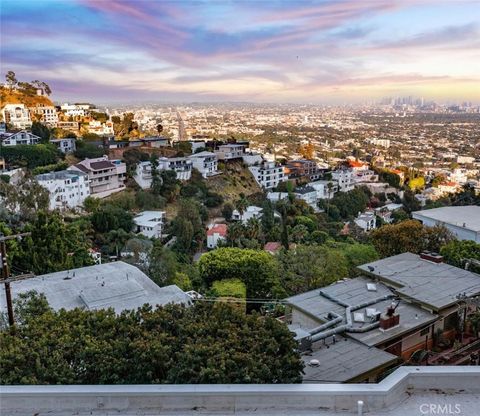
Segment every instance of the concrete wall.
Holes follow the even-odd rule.
[[[335,411],[356,412],[358,400],[363,400],[365,412],[392,408],[413,395],[434,394],[473,394],[478,396],[480,392],[480,367],[401,367],[379,384],[318,384],[274,385],[156,385],[38,386],[1,386],[0,391],[1,415],[30,415],[45,412],[52,415],[59,414],[125,414],[169,414],[216,413],[251,412],[257,414],[296,414],[308,411],[315,413],[327,410]]]

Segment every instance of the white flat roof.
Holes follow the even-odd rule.
[[[147,303],[153,306],[171,303],[181,303],[188,304],[190,299],[181,289],[174,285],[163,287],[159,287],[146,275],[136,267],[121,261],[109,263],[47,274],[11,283],[12,295],[14,299],[19,294],[34,290],[45,295],[51,307],[56,310],[63,308],[69,310],[77,307],[89,309],[104,309],[112,307],[118,313],[124,310],[136,309]],[[5,291],[1,291],[0,298],[0,311],[6,311]]]
[[[480,231],[480,206],[471,205],[467,206],[456,206],[436,208],[432,209],[413,212],[412,214],[414,218],[422,217],[431,219],[448,224],[472,230],[478,232]]]
[[[162,223],[165,216],[165,212],[163,211],[145,211],[138,214],[138,215],[134,217],[134,223],[139,226],[153,226],[157,224]]]

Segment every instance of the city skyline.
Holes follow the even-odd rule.
[[[475,1],[378,1],[226,2],[169,2],[102,0],[62,1],[58,0],[24,1],[5,0],[1,7],[1,51],[2,71],[15,70],[19,79],[42,79],[51,84],[56,101],[89,99],[103,102],[182,101],[229,101],[337,104],[365,102],[387,96],[412,95],[440,101],[480,101],[480,10]]]

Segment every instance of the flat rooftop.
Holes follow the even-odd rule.
[[[457,302],[456,296],[464,293],[468,296],[474,296],[480,294],[480,275],[445,263],[436,263],[423,259],[418,255],[410,253],[403,253],[397,255],[359,266],[358,269],[395,287],[397,292],[436,311],[449,307]]]
[[[375,291],[368,291],[367,284],[374,283],[371,279],[364,277],[353,278],[334,283],[326,287],[301,294],[286,299],[287,303],[321,322],[327,322],[327,316],[330,311],[343,316],[346,323],[344,307],[320,295],[321,291],[352,306],[365,302],[374,300],[387,295],[394,295],[393,291],[384,284],[380,283],[375,284]],[[399,325],[386,331],[382,331],[378,328],[362,333],[349,333],[348,337],[359,341],[370,347],[381,344],[413,330],[424,326],[436,320],[438,316],[419,307],[405,302],[400,302],[397,311],[401,317]],[[376,302],[368,307],[383,313],[392,302],[391,299]],[[353,327],[361,327],[369,323],[353,322]],[[361,308],[355,312],[366,312],[366,308]]]
[[[336,335],[336,341],[334,344],[330,337],[326,345],[321,341],[314,344],[313,352],[302,356],[305,366],[304,370],[303,383],[344,383],[352,381],[380,368],[385,368],[398,362],[398,357],[394,355],[377,348],[371,348],[353,339]],[[318,360],[319,365],[313,366],[309,364],[313,359]]]
[[[19,294],[34,290],[45,295],[51,307],[56,310],[63,308],[68,310],[76,308],[91,309],[91,310],[112,308],[118,313],[124,310],[136,309],[147,303],[153,306],[174,303],[190,304],[190,298],[181,289],[174,285],[163,287],[158,286],[138,268],[121,261],[97,265],[42,275],[34,278],[12,282],[11,287],[13,299]],[[6,311],[6,304],[5,293],[1,290],[0,299],[0,311]]]
[[[414,218],[423,217],[447,224],[469,229],[480,233],[480,206],[471,205],[469,206],[454,206],[437,208],[413,212],[412,214]]]

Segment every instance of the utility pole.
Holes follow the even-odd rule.
[[[1,272],[2,281],[5,286],[5,291],[9,324],[11,328],[14,324],[14,320],[13,305],[11,293],[10,283],[13,281],[22,280],[34,277],[34,273],[29,273],[10,277],[10,272],[8,264],[7,257],[6,241],[14,239],[21,239],[22,237],[31,235],[31,233],[22,233],[8,236],[0,236]]]

